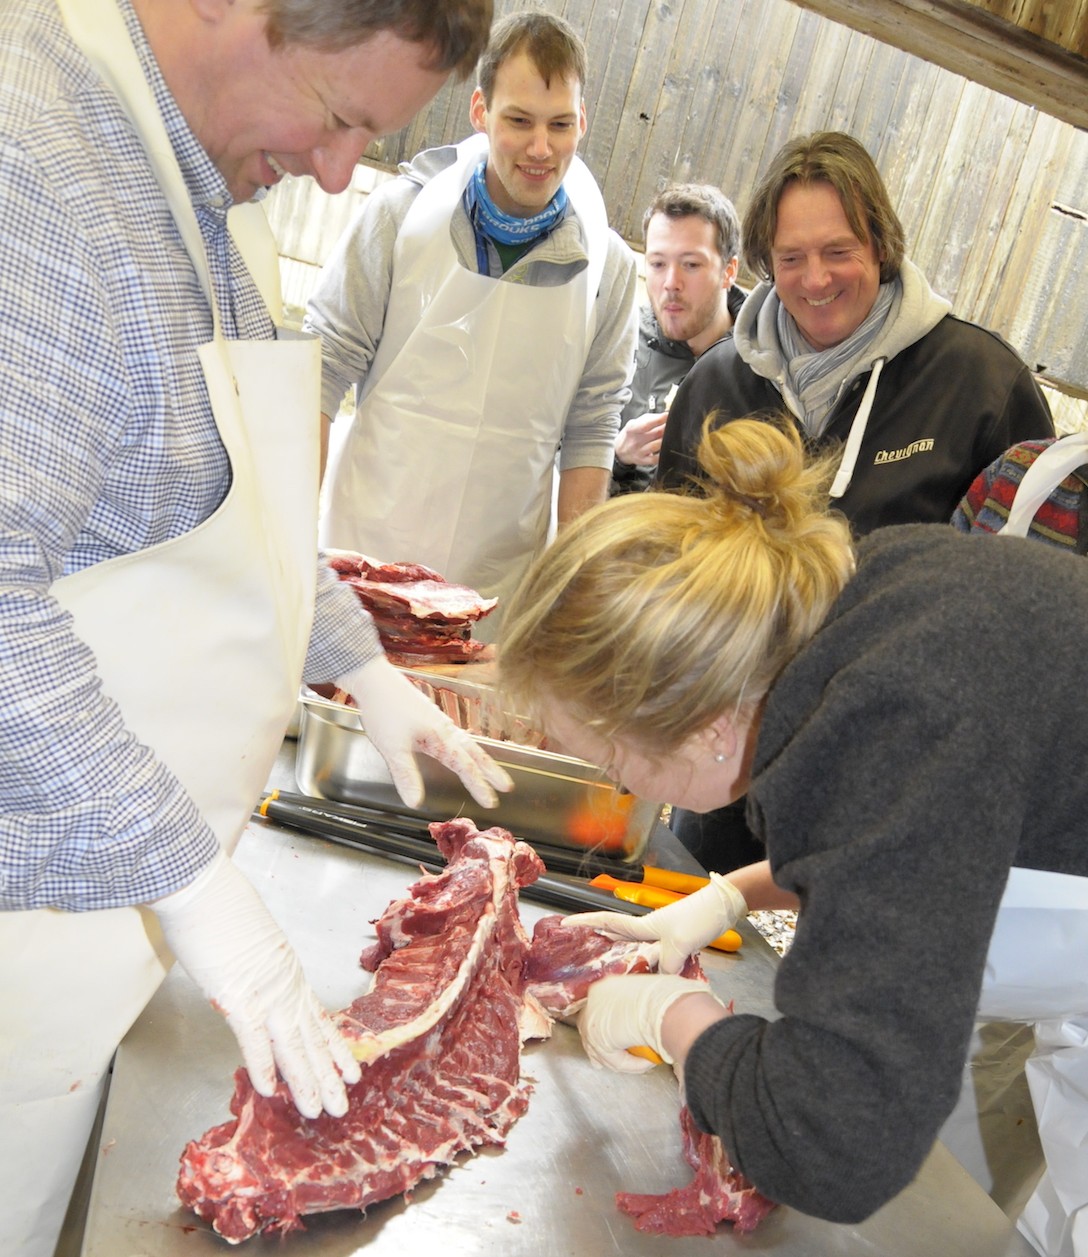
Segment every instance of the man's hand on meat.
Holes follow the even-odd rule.
[[[629,1048],[649,1047],[665,1062],[680,1068],[693,1039],[711,1023],[727,1015],[725,1007],[711,991],[706,982],[672,975],[630,974],[604,978],[590,986],[586,1003],[577,1018],[579,1031],[588,1057],[595,1065],[619,1072],[640,1073],[653,1068],[653,1062],[630,1053]],[[665,1029],[666,1014],[675,1007],[675,1012],[669,1019],[669,1031]]]
[[[224,1015],[238,1041],[254,1090],[267,1097],[275,1093],[278,1068],[300,1112],[309,1119],[324,1111],[342,1117],[348,1110],[347,1086],[360,1080],[360,1067],[339,1030],[308,985],[296,955],[253,887],[222,851],[188,886],[151,904],[159,919],[167,942],[176,957],[216,1009]]]
[[[514,784],[504,769],[491,758],[467,732],[459,728],[381,655],[354,672],[336,680],[336,685],[352,696],[366,732],[386,762],[399,795],[408,807],[417,807],[423,802],[424,788],[414,755],[418,751],[428,754],[456,774],[477,803],[488,808],[496,806],[499,792],[511,791]]]
[[[644,942],[658,941],[660,945],[658,968],[662,974],[678,974],[687,959],[748,915],[749,908],[744,896],[731,881],[712,871],[708,885],[674,903],[641,916],[605,911],[578,914],[564,919],[566,923],[588,927],[615,938]]]

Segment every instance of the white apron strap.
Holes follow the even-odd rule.
[[[999,535],[1025,537],[1038,510],[1067,476],[1088,461],[1088,433],[1078,432],[1063,437],[1042,451],[1027,470],[1016,492],[1006,524],[999,530]]]
[[[179,232],[192,261],[212,311],[216,339],[221,335],[220,317],[213,293],[204,242],[191,202],[191,198],[153,96],[119,10],[112,2],[57,0],[67,28],[103,80],[110,87],[140,135],[158,183],[168,201]],[[263,205],[257,201],[233,206],[228,213],[229,229],[266,303],[274,323],[281,325],[283,304],[278,267],[278,253]]]
[[[574,156],[563,182],[573,208],[583,228],[588,262],[586,274],[586,349],[593,338],[596,322],[596,302],[607,257],[609,231],[606,206],[596,181],[581,158]]]
[[[252,201],[232,206],[228,213],[228,228],[248,270],[257,285],[277,329],[282,327],[284,306],[280,276],[278,246],[267,217],[263,202]]]
[[[191,205],[191,200],[166,130],[120,12],[110,0],[58,0],[58,6],[68,30],[103,80],[112,90],[140,135],[160,187],[170,203],[179,232],[192,260],[214,314],[217,333],[219,325],[202,235]]]

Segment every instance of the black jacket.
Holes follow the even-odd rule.
[[[1054,435],[1048,406],[1028,367],[999,335],[948,314],[932,330],[885,363],[851,484],[837,504],[859,535],[889,524],[916,522],[948,522],[976,475],[1014,443]],[[781,415],[786,407],[773,382],[756,374],[740,357],[732,336],[710,347],[690,370],[670,409],[655,486],[675,489],[696,475],[695,452],[705,415],[717,409],[720,422],[750,415]],[[846,439],[870,374],[866,372],[852,383],[834,409],[817,449]]]

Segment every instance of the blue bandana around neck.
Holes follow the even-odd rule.
[[[527,245],[552,230],[565,214],[568,206],[568,196],[562,185],[545,208],[535,215],[526,218],[507,214],[496,206],[487,189],[485,177],[486,158],[476,168],[465,194],[466,205],[477,239],[477,255],[480,273],[488,274],[487,254],[482,236],[507,246]]]

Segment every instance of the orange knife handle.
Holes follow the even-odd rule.
[[[643,884],[681,894],[687,894],[695,892],[708,884],[708,878],[645,865],[643,871]]]
[[[268,813],[268,805],[278,799],[281,791],[277,788],[272,790],[261,802],[258,808],[260,815],[267,817]]]
[[[738,951],[742,945],[742,936],[736,931],[731,929],[706,945],[713,949],[732,953]]]
[[[639,1045],[628,1048],[627,1051],[631,1055],[645,1059],[656,1065],[664,1064],[663,1058],[652,1048],[647,1045]]]
[[[634,903],[654,909],[676,902],[684,896],[672,892],[641,884],[631,884],[619,883],[611,888],[614,896],[625,901]]]

